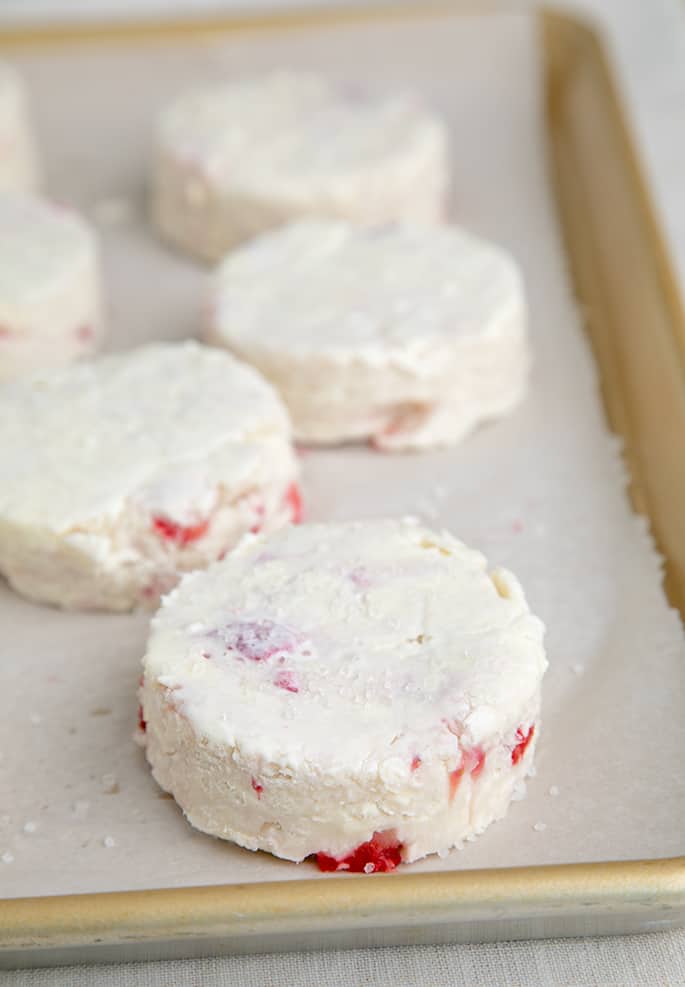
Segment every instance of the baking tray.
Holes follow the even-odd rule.
[[[9,864],[0,870],[0,962],[4,967],[309,948],[624,933],[669,928],[685,922],[685,844],[679,729],[682,725],[682,649],[669,658],[668,673],[623,700],[634,702],[636,743],[648,743],[638,716],[647,714],[673,776],[646,771],[652,752],[626,754],[641,765],[634,786],[651,811],[642,856],[628,792],[610,815],[583,820],[582,839],[577,839],[584,771],[603,781],[576,732],[585,715],[601,721],[614,681],[626,685],[599,645],[584,643],[599,659],[590,676],[555,644],[546,710],[538,773],[526,801],[464,853],[373,878],[328,876],[239,850],[192,832],[165,799],[147,819],[128,789],[115,794],[119,781],[96,776],[113,761],[101,739],[131,735],[135,686],[131,656],[143,649],[145,617],[69,616],[22,601],[5,590],[0,600],[4,638],[15,642],[4,666],[6,717],[19,716],[20,730],[0,766],[16,758],[26,784],[48,770],[64,789],[60,829],[51,832],[52,805],[36,805],[37,832],[17,838],[17,855],[35,853],[36,865],[19,881]],[[592,343],[609,422],[622,439],[633,505],[647,518],[665,561],[665,586],[673,606],[685,608],[685,354],[685,323],[672,274],[601,42],[588,24],[545,9],[535,15],[550,171],[577,298]],[[34,89],[59,99],[60,79],[71,73],[73,112],[56,117],[36,106],[47,152],[76,124],[104,65],[120,64],[120,94],[131,113],[112,122],[111,141],[79,139],[47,162],[51,191],[104,216],[99,200],[139,188],[148,119],[137,110],[145,88],[158,85],[166,58],[177,59],[178,75],[244,71],[263,44],[261,69],[280,50],[321,66],[329,60],[360,74],[384,54],[383,75],[424,83],[468,58],[469,40],[490,39],[494,90],[503,103],[490,103],[483,126],[505,130],[522,125],[506,95],[518,82],[507,31],[516,39],[518,14],[423,6],[219,19],[196,22],[9,30],[0,35],[0,49],[18,63]],[[542,558],[550,573],[554,549],[574,557],[557,530],[545,548],[546,528],[560,523],[521,489],[501,443],[525,442],[526,412],[482,432],[458,455],[463,476],[502,483],[515,502],[511,512],[447,517],[455,531],[518,571],[545,611],[541,575],[525,558]],[[198,272],[172,254],[136,301],[128,289],[150,246],[114,226],[103,231],[117,348],[151,336],[181,337],[197,324]],[[415,459],[358,451],[318,453],[303,459],[305,486],[320,517],[365,514],[369,482],[384,490],[383,514],[407,510],[402,492],[422,470],[434,478],[453,460],[431,454]],[[51,663],[57,709],[74,708],[74,681],[60,706],[60,669],[68,678],[70,655],[51,642],[78,619],[78,643],[92,658],[76,687],[89,727],[62,718],[55,733],[21,662]],[[168,853],[152,881],[146,881],[150,852],[137,857],[138,846],[103,848],[104,829],[88,823],[79,787],[105,785],[97,806],[114,834],[137,820],[141,845],[146,822],[161,826],[152,836]],[[672,646],[680,632],[660,597],[658,563],[637,523],[628,531],[641,560],[654,568],[647,607],[663,608],[663,632]],[[453,215],[506,243],[517,231],[478,212],[478,195],[459,196],[459,159]],[[436,484],[408,505],[430,520],[449,514]],[[564,718],[555,701],[562,676],[578,678],[574,715]],[[570,764],[553,812],[546,788],[562,766],[545,752],[556,746]],[[159,799],[140,757],[134,767],[138,798]],[[137,145],[118,175],[107,170],[114,144]],[[531,822],[541,810],[549,812],[549,834],[530,837]],[[150,59],[149,79],[140,86],[128,68],[142,57]],[[130,657],[103,678],[96,663],[119,652]],[[573,459],[573,436],[560,436],[558,470]],[[186,866],[195,853],[206,869],[193,887]],[[404,67],[387,54],[396,41],[409,47]],[[577,395],[579,405],[595,403],[591,376]],[[88,832],[80,865],[68,843]],[[22,731],[37,759],[22,764]],[[566,851],[554,844],[564,823],[569,818]],[[580,684],[585,680],[602,695],[598,706]],[[483,167],[483,182],[510,172],[498,169]],[[444,75],[442,98],[462,79]],[[625,563],[616,545],[596,550]],[[610,573],[599,587],[611,606]],[[589,523],[588,537],[602,543],[602,531]],[[611,459],[602,434],[597,455]],[[552,235],[547,227],[530,232],[544,240]],[[643,646],[656,647],[653,628]],[[606,707],[608,727],[618,713]],[[543,173],[539,196],[549,194]],[[650,650],[650,668],[662,668]],[[122,252],[120,238],[133,237]],[[536,286],[531,284],[535,321]]]

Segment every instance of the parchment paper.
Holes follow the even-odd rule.
[[[382,455],[361,447],[308,454],[302,459],[307,516],[312,519],[413,514],[445,527],[520,575],[534,610],[545,620],[551,666],[546,679],[538,771],[525,800],[465,851],[411,865],[413,871],[666,856],[684,852],[685,651],[680,624],[660,589],[660,565],[643,521],[630,513],[617,441],[607,432],[591,355],[574,307],[545,166],[538,45],[531,17],[517,14],[242,35],[212,43],[99,47],[26,52],[16,59],[32,90],[51,195],[100,219],[109,300],[112,350],[157,338],[179,338],[196,333],[207,271],[158,244],[144,217],[144,187],[151,126],[159,106],[190,82],[281,67],[309,67],[390,89],[411,85],[443,111],[452,126],[454,161],[452,216],[512,250],[524,268],[531,305],[535,363],[529,399],[512,417],[485,428],[454,450],[415,456]],[[136,688],[148,617],[70,614],[30,604],[2,585],[0,596],[0,894],[8,896],[317,877],[313,864],[296,866],[194,833],[171,800],[161,797],[132,738],[136,718]]]

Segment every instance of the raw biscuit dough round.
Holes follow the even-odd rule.
[[[195,89],[181,96],[161,114],[157,129],[152,188],[152,212],[158,229],[168,241],[199,257],[215,261],[241,241],[303,215],[339,216],[363,225],[401,219],[432,223],[442,219],[448,176],[446,128],[440,118],[411,95],[382,96],[307,73],[274,73],[267,76]]]
[[[328,443],[365,439],[386,450],[418,449],[458,442],[478,424],[509,412],[525,393],[529,363],[525,294],[519,269],[506,252],[458,228],[446,226],[431,228],[404,224],[361,230],[341,221],[303,220],[245,245],[225,259],[216,273],[207,340],[227,347],[255,366],[277,387],[290,410],[296,437],[303,442]]]
[[[0,386],[0,438],[4,475],[0,488],[0,571],[17,591],[32,599],[71,608],[122,610],[157,603],[161,594],[172,588],[183,571],[200,568],[224,554],[249,530],[270,530],[297,518],[300,508],[288,415],[272,388],[251,368],[217,350],[188,341],[183,344],[157,344],[61,369],[31,375]]]
[[[11,191],[21,191],[26,192],[34,190],[38,183],[38,170],[36,149],[32,129],[28,115],[28,103],[24,86],[21,79],[13,67],[5,62],[0,62],[0,192]]]
[[[520,795],[532,766],[539,729],[540,687],[546,664],[542,623],[531,614],[518,580],[506,570],[488,571],[486,559],[445,532],[436,533],[408,519],[293,526],[268,538],[246,538],[226,560],[185,578],[153,619],[141,689],[141,736],[155,779],[175,798],[192,824],[202,831],[297,862],[315,854],[323,870],[389,870],[397,864],[458,847],[505,814],[513,796]]]
[[[0,193],[0,382],[33,370],[63,365],[90,354],[99,346],[103,333],[101,286],[96,236],[86,221],[73,212],[43,199],[21,193]]]

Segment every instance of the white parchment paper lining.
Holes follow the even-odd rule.
[[[525,269],[536,361],[529,399],[511,418],[483,429],[455,450],[419,456],[385,456],[360,448],[320,452],[303,457],[303,485],[309,519],[415,514],[454,533],[520,575],[533,608],[547,623],[549,658],[537,776],[529,784],[529,796],[464,852],[411,865],[413,871],[668,856],[684,850],[685,650],[681,628],[660,587],[660,565],[643,521],[630,513],[617,441],[607,432],[591,356],[571,296],[545,163],[538,42],[530,16],[510,15],[373,24],[226,37],[211,44],[138,45],[34,51],[15,57],[32,91],[51,195],[100,219],[109,300],[112,350],[159,338],[181,338],[196,333],[208,273],[158,244],[145,219],[144,188],[151,125],[160,104],[194,81],[285,67],[308,67],[389,89],[412,86],[443,111],[452,126],[454,161],[452,218],[510,248]],[[192,831],[172,801],[161,797],[132,738],[136,717],[136,686],[146,634],[147,617],[68,614],[30,604],[1,586],[0,599],[0,894],[10,896],[317,877],[317,869],[256,855]]]

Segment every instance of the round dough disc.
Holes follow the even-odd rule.
[[[216,260],[241,241],[303,215],[337,216],[362,224],[402,219],[431,223],[442,219],[448,172],[446,128],[439,118],[410,95],[383,96],[313,75],[279,72],[264,77],[199,88],[182,95],[161,114],[157,129],[153,184],[153,213],[158,229],[171,243],[201,258]]]
[[[505,570],[489,571],[485,558],[444,532],[437,534],[413,522],[389,520],[292,526],[266,539],[246,539],[230,557],[205,572],[188,575],[155,616],[144,662],[141,721],[148,760],[160,786],[173,794],[192,824],[207,833],[296,862],[316,853],[321,869],[374,871],[458,846],[504,815],[531,768],[539,727],[540,685],[546,665],[542,623],[531,614],[517,579]]]
[[[228,348],[260,369],[277,387],[290,410],[298,440],[324,444],[369,438],[377,447],[389,450],[417,449],[457,443],[480,422],[508,413],[525,393],[529,361],[526,308],[522,279],[515,262],[502,250],[455,227],[428,227],[402,224],[362,230],[340,221],[306,220],[265,235],[229,255],[217,271],[207,339]]]
[[[297,518],[300,509],[288,416],[273,389],[255,371],[218,350],[189,342],[182,344],[157,344],[13,381],[0,388],[0,440],[5,474],[0,487],[0,570],[16,590],[30,598],[70,608],[126,610],[137,605],[155,605],[185,571],[201,568],[226,553],[247,531],[270,530]]]

